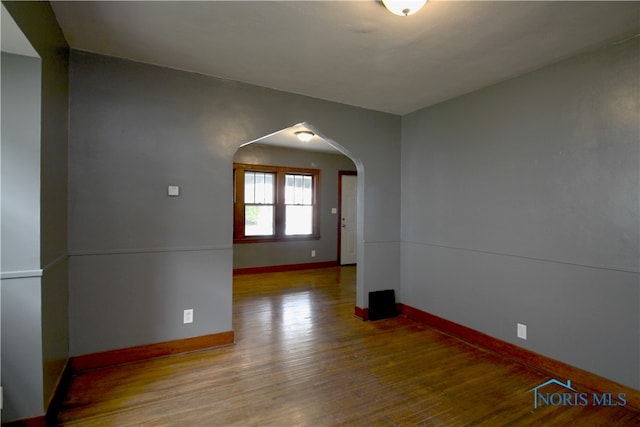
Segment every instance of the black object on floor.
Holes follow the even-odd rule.
[[[394,290],[384,290],[380,291],[374,291],[369,293],[368,320],[377,320],[386,318],[397,317],[398,312],[395,300],[395,294]]]

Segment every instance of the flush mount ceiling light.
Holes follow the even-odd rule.
[[[313,132],[304,130],[306,131],[301,131],[295,132],[295,134],[300,141],[304,142],[308,142],[313,138],[314,134]]]
[[[391,12],[396,15],[403,16],[407,16],[411,15],[415,13],[419,10],[426,4],[427,0],[382,0],[382,2],[387,9]]]

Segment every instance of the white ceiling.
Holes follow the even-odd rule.
[[[256,143],[285,148],[320,152],[336,154],[342,152],[335,148],[320,135],[316,133],[318,132],[306,123],[300,123],[291,127],[263,137],[255,141],[251,141],[244,145]],[[304,142],[300,141],[295,134],[299,131],[307,131],[314,134],[310,141]]]
[[[3,52],[32,57],[40,57],[20,29],[4,6],[3,3],[0,10],[1,21],[0,24],[0,39],[1,51]]]
[[[513,1],[429,1],[421,11],[409,17],[392,16],[377,0],[335,1],[159,1],[53,1],[52,6],[68,42],[73,48],[230,79],[346,104],[401,115],[531,71],[587,49],[633,36],[640,32],[640,2]]]

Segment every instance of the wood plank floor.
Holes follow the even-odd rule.
[[[640,425],[640,414],[627,407],[578,406],[544,406],[534,410],[531,389],[548,380],[548,376],[497,355],[472,346],[433,329],[401,317],[365,323],[353,317],[355,299],[355,266],[291,272],[240,276],[234,278],[234,325],[237,343],[232,346],[91,371],[75,375],[58,418],[59,426],[320,426],[328,425],[361,426],[500,426],[504,425],[529,426],[591,426]]]

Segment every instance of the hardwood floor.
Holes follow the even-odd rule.
[[[402,317],[365,323],[353,316],[355,301],[355,266],[280,273],[235,276],[234,281],[234,325],[237,343],[232,346],[84,372],[74,376],[57,421],[64,426],[316,426],[321,425],[388,426],[423,425],[427,426],[578,425],[591,426],[640,425],[640,414],[628,407],[580,406],[541,406],[534,410],[531,389],[549,380],[548,376]],[[550,385],[550,392],[563,392],[556,385]]]

